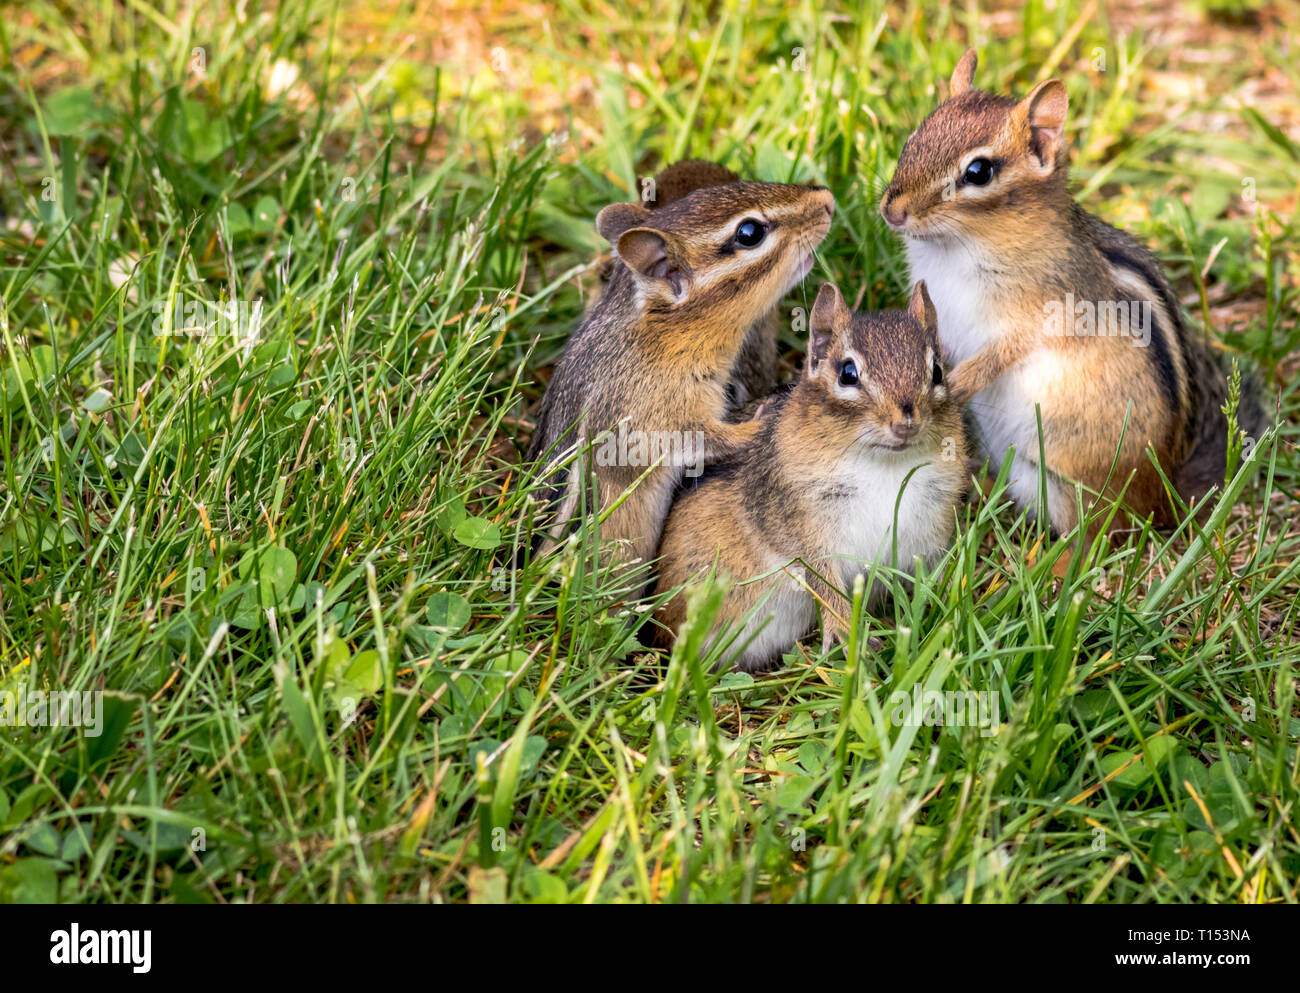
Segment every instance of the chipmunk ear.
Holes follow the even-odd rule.
[[[813,306],[809,321],[810,335],[805,367],[808,376],[816,375],[820,365],[826,358],[836,334],[848,324],[851,315],[836,284],[827,282],[822,285]]]
[[[950,98],[959,96],[971,89],[978,60],[976,51],[972,48],[966,51],[956,65],[950,79]]]
[[[919,322],[928,337],[937,337],[937,312],[929,295],[925,280],[919,280],[913,289],[908,308],[908,313]]]
[[[607,206],[597,213],[596,226],[600,235],[612,244],[616,244],[623,233],[629,229],[644,223],[650,212],[646,207],[635,203],[616,203]]]
[[[1064,129],[1068,108],[1068,95],[1063,83],[1055,78],[1038,83],[1016,107],[1015,114],[1027,131],[1029,148],[1042,173],[1047,174],[1053,172],[1065,151]]]
[[[687,287],[686,273],[680,262],[680,253],[674,238],[670,234],[646,227],[634,227],[623,232],[618,238],[616,248],[618,257],[641,278],[665,281],[673,297],[679,300],[685,296]]]

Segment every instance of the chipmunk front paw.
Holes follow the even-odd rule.
[[[751,420],[758,421],[764,420],[772,414],[776,409],[778,405],[775,395],[771,395],[760,402],[752,411]]]
[[[828,652],[837,644],[841,644],[847,642],[847,633],[842,627],[836,624],[823,624],[822,631],[822,650],[823,654]]]
[[[946,381],[948,395],[959,404],[963,405],[968,402],[976,391],[972,379],[969,363],[963,363],[947,374]]]

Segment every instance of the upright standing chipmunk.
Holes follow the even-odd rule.
[[[698,189],[654,210],[632,203],[611,204],[598,213],[597,230],[615,246],[618,263],[605,292],[587,313],[557,365],[544,396],[528,458],[552,464],[559,508],[549,533],[552,538],[581,511],[585,473],[581,457],[562,468],[558,465],[569,454],[594,442],[595,509],[607,513],[601,535],[624,544],[624,561],[647,560],[653,555],[675,488],[689,465],[701,466],[737,451],[759,430],[757,422],[727,423],[728,385],[748,332],[813,268],[813,251],[829,230],[835,200],[824,187],[737,181]]]
[[[1149,446],[1185,500],[1200,498],[1225,472],[1227,429],[1221,409],[1227,394],[1225,376],[1183,324],[1178,302],[1154,257],[1133,238],[1092,216],[1075,202],[1067,187],[1066,88],[1055,78],[1038,84],[1021,101],[972,89],[977,54],[965,53],[951,76],[951,94],[908,139],[879,207],[886,222],[905,237],[912,278],[927,281],[937,309],[944,352],[956,364],[948,380],[954,396],[970,400],[983,449],[997,460],[1016,446],[1009,487],[1018,503],[1039,510],[1039,435],[1034,405],[1041,409],[1049,523],[1062,534],[1078,524],[1074,480],[1094,493],[1124,493],[1124,502],[1140,516],[1153,515],[1158,526],[1173,523],[1174,511],[1146,451]],[[1248,434],[1262,429],[1262,414],[1251,396],[1238,414]]]
[[[945,552],[954,529],[956,509],[969,485],[960,406],[950,397],[940,362],[935,312],[923,282],[917,283],[907,310],[851,315],[835,284],[823,284],[810,315],[810,341],[803,374],[790,392],[772,397],[758,436],[737,459],[712,467],[692,489],[687,485],[671,511],[662,538],[657,594],[664,594],[715,567],[734,581],[717,620],[719,628],[737,624],[762,602],[739,639],[748,642],[736,661],[740,668],[754,672],[772,666],[795,641],[813,628],[817,603],[821,602],[823,647],[846,632],[851,607],[843,592],[876,562],[908,568],[917,556],[931,565]],[[685,596],[680,592],[657,611],[656,620],[675,633],[685,618]],[[868,594],[873,602],[885,587],[877,581]]]

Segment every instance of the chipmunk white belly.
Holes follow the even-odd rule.
[[[953,366],[981,352],[988,344],[1021,330],[1009,325],[995,303],[1002,289],[991,266],[982,263],[978,247],[955,239],[927,241],[907,239],[907,247],[912,279],[925,279],[937,312],[940,338]],[[1046,408],[1051,398],[1069,382],[1060,351],[1044,348],[1036,350],[971,400],[970,407],[978,426],[980,444],[997,467],[1010,447],[1014,445],[1019,455],[1038,463],[1039,437],[1035,403]]]
[[[742,666],[761,666],[788,649],[813,627],[816,615],[814,600],[805,587],[804,569],[799,563],[789,564],[783,559],[772,558],[767,564],[770,569],[777,570],[770,580],[773,587],[772,592],[747,624],[737,643],[741,644],[753,635],[752,641],[741,656]]]
[[[960,479],[942,471],[939,453],[887,455],[873,454],[847,458],[842,465],[837,482],[853,490],[852,495],[832,503],[833,546],[836,550],[834,573],[850,597],[855,576],[866,572],[877,562],[910,571],[916,556],[931,564],[945,551],[952,529],[951,503],[961,488]],[[898,531],[896,564],[892,557],[896,504]],[[908,479],[908,474],[918,466],[922,466]]]
[[[1052,397],[1065,388],[1067,370],[1063,367],[1064,357],[1057,351],[1041,349],[1032,353],[971,400],[971,408],[976,418],[984,448],[998,462],[1012,444],[1019,454],[1037,463],[1039,456],[1038,418],[1035,407],[1040,404],[1046,410]]]
[[[913,283],[924,278],[937,314],[940,340],[950,362],[954,365],[975,355],[1002,333],[991,304],[998,290],[990,269],[981,263],[978,249],[955,239],[927,240],[905,239],[911,275]]]
[[[874,453],[847,456],[830,476],[817,481],[813,488],[838,494],[816,502],[826,524],[822,539],[830,553],[808,564],[851,597],[856,575],[868,573],[876,562],[888,566],[892,561],[895,507],[898,503],[898,567],[909,572],[918,556],[932,566],[947,548],[954,524],[951,508],[963,489],[963,475],[944,471],[938,455],[904,453],[896,457]],[[806,586],[805,567],[772,550],[767,554],[765,565],[770,572],[771,593],[746,626],[738,643],[753,638],[739,660],[742,666],[763,665],[812,630],[817,614],[816,602]],[[870,592],[869,599],[878,598],[885,590],[878,582]],[[907,481],[900,504],[898,496],[910,471],[921,466]]]

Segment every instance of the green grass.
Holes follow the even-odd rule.
[[[1296,902],[1300,867],[1296,612],[1300,587],[1296,413],[1297,68],[1281,34],[1210,22],[1213,43],[1238,56],[1197,65],[1201,88],[1180,96],[1179,51],[1120,30],[1070,0],[994,20],[978,4],[836,7],[719,4],[644,19],[636,5],[557,3],[540,22],[532,11],[451,9],[421,22],[404,7],[378,16],[352,4],[294,3],[238,21],[233,4],[63,7],[29,0],[0,21],[2,146],[0,488],[0,688],[104,690],[104,734],[27,726],[0,730],[0,901],[849,901]],[[677,156],[710,156],[753,178],[825,181],[841,204],[816,277],[785,304],[808,306],[818,277],[835,278],[860,308],[900,305],[907,284],[902,254],[873,209],[899,150],[971,37],[982,47],[977,85],[1022,91],[1042,72],[1061,72],[1071,91],[1075,178],[1083,201],[1160,251],[1195,324],[1238,351],[1282,402],[1279,433],[1252,441],[1208,523],[1075,552],[1064,579],[1051,575],[1058,556],[999,490],[970,505],[953,551],[936,572],[896,597],[849,645],[822,657],[809,642],[773,677],[710,674],[697,629],[667,661],[634,645],[638,604],[586,535],[552,560],[513,567],[532,512],[519,462],[546,372],[597,286],[595,211]],[[889,695],[915,687],[995,695],[1001,729],[898,726]],[[1241,102],[1242,87],[1271,73],[1290,96]],[[301,73],[284,93],[266,85],[279,58]],[[189,334],[230,301],[243,321]],[[783,344],[792,370],[804,345],[791,327]]]

